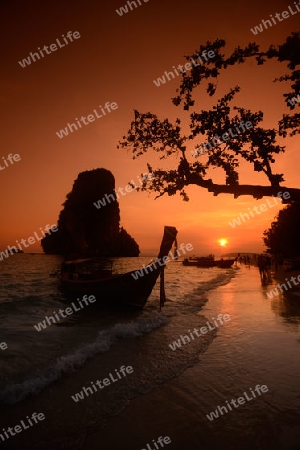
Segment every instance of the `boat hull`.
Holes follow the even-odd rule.
[[[188,259],[186,258],[183,262],[182,264],[185,266],[194,266],[204,268],[208,268],[216,266],[216,262],[212,259],[210,258],[206,258]]]
[[[185,260],[181,263],[185,266],[196,266],[196,267],[198,266],[198,262],[196,261],[191,261]]]
[[[209,268],[213,267],[224,268],[230,268],[233,264],[235,261],[235,259],[227,260],[219,260],[215,261],[210,258],[200,258],[197,260],[192,260],[186,259],[183,261],[183,265],[186,266],[195,266],[201,268]]]
[[[235,261],[235,259],[231,260],[216,261],[216,266],[219,268],[231,268]]]
[[[65,279],[60,277],[62,287],[67,289],[67,291],[74,294],[93,295],[97,298],[97,302],[94,304],[118,307],[124,307],[143,308],[152,291],[160,272],[158,268],[152,272],[146,273],[141,277],[136,279],[131,275],[136,273],[134,271],[107,279],[101,281],[97,280],[86,280],[78,281]]]
[[[203,268],[208,268],[215,267],[216,265],[215,261],[205,261],[201,262],[198,262],[197,266]]]
[[[81,259],[65,261],[62,266],[61,272],[59,276],[62,285],[69,293],[86,295],[90,294],[95,296],[97,300],[95,304],[121,308],[126,307],[143,308],[154,287],[158,277],[163,270],[164,264],[160,263],[169,253],[176,239],[177,231],[175,227],[165,226],[157,261],[150,264],[137,271],[131,271],[124,274],[112,276],[110,272],[108,276],[108,270],[89,270],[90,279],[83,277],[84,273],[79,269],[84,265],[96,262],[92,259]],[[165,296],[162,283],[160,306],[163,306]]]

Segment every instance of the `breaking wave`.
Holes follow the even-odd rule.
[[[30,395],[35,395],[39,393],[49,385],[60,378],[64,375],[75,371],[84,365],[86,361],[92,358],[99,353],[107,352],[110,348],[117,340],[135,338],[148,333],[167,324],[168,320],[164,314],[155,312],[151,312],[142,316],[133,322],[116,324],[110,328],[100,331],[96,339],[92,342],[85,344],[80,347],[73,353],[58,358],[55,364],[49,367],[42,372],[25,381],[10,386],[0,392],[0,405],[13,405],[25,399]]]

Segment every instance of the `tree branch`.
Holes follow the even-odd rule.
[[[207,189],[209,192],[213,192],[215,196],[222,194],[233,194],[235,199],[241,196],[248,195],[252,196],[257,199],[265,197],[277,196],[278,192],[282,193],[287,192],[291,195],[289,199],[282,199],[282,203],[287,204],[293,202],[300,203],[300,189],[284,187],[280,186],[275,188],[271,186],[249,185],[240,185],[236,186],[220,185],[211,183]]]

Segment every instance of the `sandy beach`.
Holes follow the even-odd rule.
[[[85,441],[85,448],[96,449],[102,441],[108,450],[116,450],[120,448],[146,448],[146,444],[161,436],[169,436],[172,440],[172,448],[180,450],[186,445],[195,450],[199,448],[210,449],[266,449],[297,450],[300,436],[299,413],[296,408],[299,403],[299,392],[296,381],[296,374],[299,378],[299,356],[298,352],[300,315],[300,303],[292,316],[286,317],[283,310],[276,310],[275,305],[282,303],[287,307],[293,301],[290,295],[275,300],[271,303],[254,292],[260,288],[258,271],[254,266],[249,269],[242,268],[241,273],[230,284],[209,293],[209,301],[200,314],[207,313],[216,307],[216,303],[235,291],[231,303],[234,319],[238,319],[238,306],[245,302],[244,313],[250,321],[249,314],[253,305],[260,306],[256,310],[256,316],[272,308],[274,321],[284,317],[284,322],[293,322],[292,330],[286,331],[292,339],[289,343],[289,355],[283,356],[283,341],[279,347],[275,345],[269,350],[261,341],[268,338],[277,341],[283,330],[272,331],[273,336],[267,336],[270,332],[270,321],[266,325],[267,329],[253,330],[260,333],[258,340],[261,344],[256,347],[250,344],[247,353],[243,353],[233,335],[225,328],[220,329],[216,338],[197,364],[175,379],[160,386],[153,392],[133,400],[121,414],[111,420],[105,430],[94,433]],[[251,383],[246,383],[249,378],[253,379],[252,385],[263,382],[269,386],[269,393],[253,402],[210,423],[205,416],[225,399],[231,391],[233,397],[244,389],[251,387]],[[219,340],[224,340],[226,348],[230,347],[231,356],[236,356],[238,360],[230,359],[225,362],[222,353],[223,344],[219,345]],[[277,402],[285,396],[285,409]],[[235,331],[244,334],[244,330],[240,323]],[[285,392],[285,382],[291,385],[291,392]],[[256,366],[260,360],[266,361],[262,367]],[[289,364],[295,369],[298,363],[297,375]],[[215,398],[215,402],[210,403],[208,399]],[[274,370],[277,363],[280,371]],[[237,384],[244,386],[239,390]],[[222,395],[218,403],[217,396]],[[222,382],[226,387],[221,389]],[[238,281],[239,289],[235,289]]]

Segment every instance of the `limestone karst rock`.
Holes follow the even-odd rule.
[[[113,174],[108,170],[101,168],[80,173],[75,181],[71,192],[67,195],[58,219],[58,232],[46,236],[41,242],[42,247],[45,253],[56,253],[68,255],[73,254],[77,254],[83,256],[93,256],[97,255],[106,256],[138,256],[140,251],[138,245],[132,237],[122,228],[120,230],[120,212],[118,200],[112,200],[117,197],[114,192],[115,184],[115,180]],[[97,208],[94,203],[98,204],[99,199],[104,199],[100,208]]]

